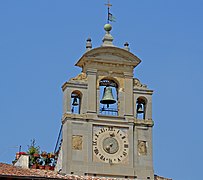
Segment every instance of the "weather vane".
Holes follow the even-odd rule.
[[[112,14],[111,12],[110,14],[110,8],[112,5],[111,3],[110,5],[110,0],[108,0],[108,2],[109,3],[105,4],[108,8],[108,15],[107,22],[109,25],[109,21],[114,22],[115,22],[115,18]]]

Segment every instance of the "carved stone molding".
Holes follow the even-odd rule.
[[[138,153],[139,155],[143,155],[143,156],[147,155],[147,142],[145,141],[138,140]]]
[[[80,135],[73,135],[72,138],[72,149],[75,150],[82,150],[82,141],[83,143],[82,136]]]
[[[79,74],[75,77],[70,79],[70,81],[87,81],[87,78],[86,73],[81,72],[83,73]]]
[[[138,80],[140,79],[134,78],[133,79],[133,86],[136,88],[147,88],[147,85],[143,84]]]

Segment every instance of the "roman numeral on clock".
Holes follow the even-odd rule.
[[[94,151],[97,156],[99,154],[99,150],[96,148],[95,147]]]
[[[123,156],[126,156],[127,154],[124,150],[123,152]]]
[[[113,131],[113,127],[108,127],[108,131]]]
[[[93,141],[93,145],[97,145],[97,141]]]
[[[128,148],[128,144],[124,144],[124,148]]]
[[[102,155],[101,155],[100,159],[104,161],[105,161],[106,158]]]

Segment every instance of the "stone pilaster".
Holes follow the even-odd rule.
[[[88,69],[87,72],[88,88],[88,104],[87,104],[88,106],[87,113],[97,113],[97,97],[96,88],[97,74],[97,70],[93,69]]]

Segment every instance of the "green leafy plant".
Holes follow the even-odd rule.
[[[28,145],[28,151],[27,152],[30,156],[30,166],[34,165],[32,164],[37,164],[38,162],[38,157],[33,155],[35,154],[39,154],[40,152],[40,147],[36,145],[36,143],[35,139],[32,139],[31,141],[31,145]]]
[[[30,155],[39,154],[40,152],[40,147],[36,145],[36,143],[35,139],[32,139],[31,141],[31,145],[28,145],[28,149],[27,153]]]

